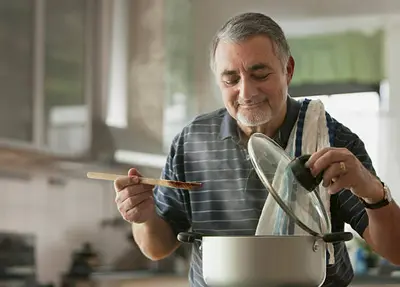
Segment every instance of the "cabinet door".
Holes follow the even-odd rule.
[[[89,148],[90,116],[88,103],[87,86],[91,80],[88,72],[89,66],[87,60],[90,56],[90,51],[86,48],[91,46],[91,33],[88,32],[91,25],[89,21],[88,5],[89,1],[75,0],[53,0],[45,2],[45,17],[46,21],[45,32],[44,60],[45,64],[44,83],[44,129],[45,145],[58,154],[82,154]]]
[[[26,143],[32,143],[33,139],[33,108],[32,91],[33,87],[32,78],[33,48],[33,5],[34,1],[18,0],[6,0],[0,2],[0,140],[6,140],[20,141]]]
[[[91,74],[92,64],[90,60],[92,56],[92,34],[93,23],[92,10],[93,0],[57,0],[47,1],[5,0],[0,2],[0,140],[35,145],[62,155],[81,155],[90,149],[91,117],[89,102],[92,82]]]

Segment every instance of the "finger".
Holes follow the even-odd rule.
[[[129,176],[135,176],[142,177],[142,173],[141,175],[140,172],[135,168],[131,168],[130,170],[129,168],[128,175]]]
[[[154,205],[154,201],[149,198],[140,203],[137,207],[129,210],[123,216],[126,221],[131,222],[141,223],[145,221],[145,218],[143,218],[147,215],[143,212],[152,206]]]
[[[139,177],[137,176],[125,176],[117,178],[114,182],[114,188],[116,192],[119,192],[125,188],[131,185],[139,184]]]
[[[144,193],[147,193],[149,196],[154,194],[152,188],[145,185],[140,184],[138,185],[132,185],[125,188],[119,192],[116,193],[115,203],[121,203],[127,199],[134,196]]]
[[[310,168],[314,165],[315,161],[330,150],[332,149],[328,147],[329,148],[324,148],[312,154],[309,159],[306,163],[305,166]]]
[[[128,176],[118,178],[115,182],[114,180],[114,185],[116,192],[118,192],[130,185],[136,184],[140,184],[139,177],[143,177],[142,176],[136,168],[130,168],[128,172]]]
[[[141,173],[135,168],[131,168],[128,172],[128,176],[133,176],[133,177],[137,176],[138,178],[143,177]],[[155,186],[151,185],[146,184],[147,187],[150,188],[155,188],[153,187]]]
[[[130,197],[123,201],[122,203],[118,204],[118,209],[122,215],[124,215],[131,209],[136,208],[139,204],[148,199],[151,199],[152,197],[153,196],[146,193],[142,193],[135,196],[131,197]]]
[[[325,170],[323,176],[323,186],[326,187],[327,187],[333,183],[331,182],[334,182],[338,180],[340,176],[343,176],[345,172],[343,170],[340,163],[334,163]]]
[[[339,149],[332,149],[325,153],[316,160],[310,168],[311,169],[311,173],[315,176],[325,170],[331,165],[334,163],[337,163],[343,161],[343,162],[347,160],[348,158],[348,152],[345,151],[347,150]]]
[[[339,192],[344,189],[350,189],[351,187],[349,174],[348,173],[342,176],[341,176],[328,187],[328,192],[331,194],[335,194]]]

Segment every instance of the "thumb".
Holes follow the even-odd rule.
[[[129,168],[128,175],[129,176],[135,176],[142,177],[142,176],[136,168],[131,168],[130,170]]]

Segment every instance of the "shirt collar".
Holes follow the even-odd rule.
[[[275,141],[284,148],[286,147],[289,138],[294,125],[297,119],[301,104],[301,103],[292,98],[293,97],[287,96],[287,112],[283,123],[279,129],[274,137]],[[235,140],[239,140],[240,139],[237,122],[226,110],[220,129],[220,135],[221,139],[232,138]]]

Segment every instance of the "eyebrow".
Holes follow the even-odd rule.
[[[226,76],[237,75],[238,73],[237,71],[233,70],[226,70],[225,68],[225,70],[221,72],[221,76]]]
[[[258,63],[256,64],[255,64],[249,67],[249,70],[254,71],[258,70],[262,70],[266,69],[268,70],[272,70],[272,68],[267,64],[262,63]]]
[[[258,63],[253,65],[248,68],[250,71],[265,70],[272,70],[272,69],[268,64],[262,63]],[[235,70],[229,70],[225,69],[225,70],[221,72],[221,76],[229,76],[236,75],[239,73]]]

